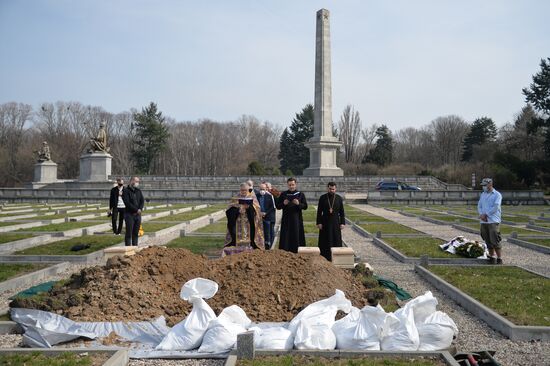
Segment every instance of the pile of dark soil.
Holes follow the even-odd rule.
[[[145,249],[131,257],[116,257],[109,260],[106,265],[87,268],[74,275],[66,282],[51,289],[48,293],[29,298],[14,300],[9,306],[39,309],[59,313],[74,320],[91,321],[130,321],[145,320],[164,315],[171,326],[183,319],[191,309],[189,303],[179,298],[179,293],[183,284],[192,278],[201,277],[216,281],[219,285],[218,293],[207,301],[217,314],[225,307],[235,304],[242,308],[253,321],[289,321],[302,309],[313,302],[333,295],[336,289],[342,290],[355,306],[362,307],[367,304],[367,293],[372,285],[361,275],[355,275],[350,271],[337,268],[323,258],[300,255],[278,250],[250,252],[214,260],[194,254],[187,250],[154,247]]]

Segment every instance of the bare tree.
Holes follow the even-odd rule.
[[[343,143],[344,153],[344,158],[346,162],[356,162],[360,161],[362,157],[359,157],[357,153],[357,148],[361,134],[361,119],[358,111],[355,111],[352,105],[347,105],[343,112],[338,125],[339,134],[340,138]]]
[[[448,164],[455,165],[460,162],[463,149],[463,141],[469,130],[469,125],[461,117],[454,115],[449,115],[447,116],[439,117],[431,122],[430,126],[433,136],[433,140],[435,145],[435,149],[440,159],[441,159],[440,164]]]
[[[0,163],[2,167],[4,184],[10,185],[17,184],[22,182],[21,167],[21,163],[19,157],[19,153],[25,132],[24,127],[29,120],[32,112],[32,107],[27,104],[11,102],[0,105],[0,136],[1,156]]]

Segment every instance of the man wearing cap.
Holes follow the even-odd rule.
[[[481,183],[483,189],[478,204],[478,210],[480,221],[480,233],[482,238],[486,243],[489,250],[489,258],[488,260],[490,264],[502,264],[501,249],[501,238],[500,231],[502,195],[493,188],[493,182],[491,178],[484,178]]]

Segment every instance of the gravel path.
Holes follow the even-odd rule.
[[[387,210],[383,208],[366,205],[356,205],[355,207],[362,209],[376,215],[380,216],[439,238],[447,241],[457,236],[461,235],[474,240],[482,241],[481,237],[477,234],[468,233],[454,228],[450,225],[441,225],[430,223],[415,217],[409,217],[396,212]],[[542,254],[536,251],[516,245],[503,240],[503,260],[505,264],[517,265],[545,275],[550,277],[550,256]]]
[[[461,307],[452,300],[426,282],[414,272],[414,265],[406,264],[397,261],[373,244],[372,239],[368,239],[347,227],[343,232],[343,238],[356,252],[364,262],[368,262],[373,268],[376,274],[392,280],[407,291],[414,297],[422,294],[428,290],[432,292],[439,302],[438,308],[448,314],[456,323],[460,332],[454,343],[459,351],[496,350],[495,358],[504,365],[534,365],[550,365],[550,342],[523,342],[511,341],[493,330],[483,322]],[[386,210],[365,205],[357,205],[356,207],[406,225],[415,225],[411,218]],[[423,220],[417,219],[419,225],[414,228],[422,231],[439,229],[434,234],[439,237],[446,235],[445,239],[462,234],[461,232],[446,231],[444,226],[438,225],[433,226]]]

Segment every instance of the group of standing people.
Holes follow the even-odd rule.
[[[111,189],[109,203],[109,214],[112,219],[112,230],[115,235],[121,235],[123,224],[126,224],[125,239],[125,246],[138,246],[139,231],[141,224],[141,215],[144,205],[144,197],[141,191],[138,187],[140,181],[138,177],[132,177],[128,186],[124,187],[124,182],[122,178],[117,178],[117,185]]]
[[[223,255],[228,255],[255,249],[268,250],[272,248],[275,234],[275,210],[282,210],[282,215],[279,239],[279,249],[296,253],[299,247],[306,245],[303,215],[303,211],[309,209],[305,194],[297,190],[297,182],[295,178],[288,178],[287,183],[288,190],[280,192],[274,188],[267,182],[260,183],[259,190],[255,190],[252,180],[241,184],[239,193],[232,199],[226,211],[227,221],[227,232]],[[331,247],[337,247],[342,246],[341,230],[345,227],[345,212],[342,198],[336,194],[336,185],[333,181],[327,185],[327,193],[320,197],[317,209],[316,224],[319,230],[319,246],[321,253],[327,260],[331,260]]]

